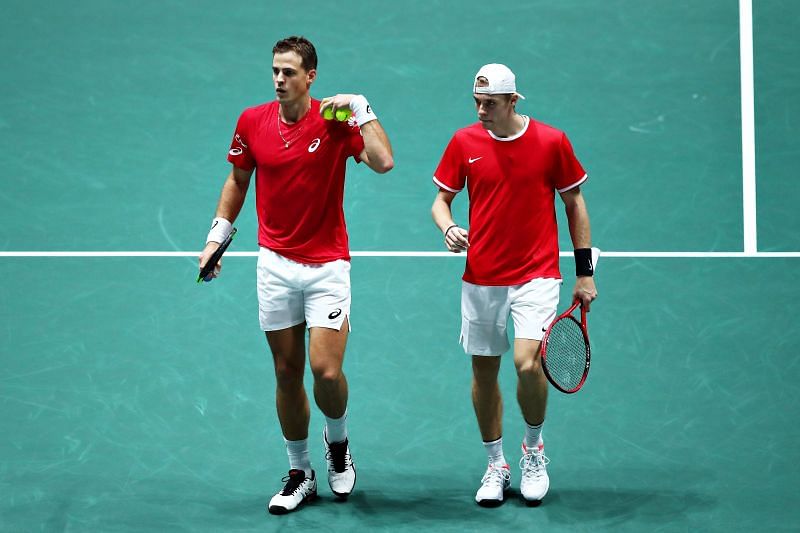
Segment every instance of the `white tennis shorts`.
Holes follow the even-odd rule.
[[[547,328],[556,316],[560,288],[562,281],[558,279],[543,278],[532,280],[523,284],[511,286],[485,286],[462,282],[462,324],[460,341],[466,353],[473,355],[501,355],[510,348],[507,332],[507,326],[509,315],[513,318],[516,338],[541,340]]]
[[[306,264],[295,262],[268,249],[260,247],[257,265],[257,290],[259,306],[259,319],[262,330],[271,331],[283,329],[306,322],[308,328],[321,327],[340,330],[345,319],[350,315],[351,298],[350,261],[342,260],[319,264]]]

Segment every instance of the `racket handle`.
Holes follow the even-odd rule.
[[[201,283],[203,281],[210,281],[214,278],[205,279],[210,275],[211,275],[219,261],[231,243],[238,229],[234,228],[228,236],[212,254],[204,266],[202,267],[198,276],[197,283]]]

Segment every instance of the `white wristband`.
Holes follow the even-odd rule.
[[[232,230],[232,226],[231,222],[224,218],[220,217],[217,217],[213,219],[212,225],[207,237],[206,243],[211,242],[216,242],[220,244],[224,242],[230,234]]]
[[[373,112],[371,106],[363,95],[357,95],[350,101],[350,108],[359,127],[373,120],[377,120],[377,116]]]

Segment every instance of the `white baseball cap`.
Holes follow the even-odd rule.
[[[502,64],[493,63],[482,66],[475,76],[473,87],[473,92],[479,94],[517,94],[520,98],[525,99],[523,95],[517,92],[516,87],[514,74],[507,66]],[[478,86],[478,82],[480,78],[484,78],[488,84],[484,86]]]

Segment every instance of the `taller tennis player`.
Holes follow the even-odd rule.
[[[260,322],[273,356],[277,384],[276,397],[278,415],[289,458],[289,472],[283,488],[268,502],[269,513],[288,513],[317,494],[317,480],[309,456],[308,436],[310,408],[303,382],[306,358],[305,335],[308,328],[308,357],[313,375],[313,392],[316,403],[326,418],[323,434],[330,488],[337,497],[346,498],[354,488],[357,474],[349,448],[347,425],[348,384],[342,368],[348,332],[351,300],[349,250],[343,207],[343,196],[346,158],[351,157],[381,174],[393,168],[392,148],[385,132],[364,95],[342,94],[320,100],[310,97],[310,89],[317,76],[317,55],[313,44],[303,37],[292,36],[277,42],[273,48],[272,69],[276,100],[244,110],[239,118],[227,158],[234,166],[223,186],[212,227],[199,260],[201,268],[230,232],[244,202],[254,170],[256,175],[255,186],[259,251],[257,267],[257,287]],[[321,110],[347,108],[353,112],[349,123],[322,119]]]
[[[472,399],[482,439],[488,455],[488,465],[475,498],[483,507],[500,505],[510,484],[511,472],[502,448],[502,400],[497,380],[501,355],[510,348],[505,325],[511,315],[515,326],[514,360],[518,378],[517,399],[526,423],[521,449],[521,495],[531,506],[540,503],[550,487],[542,433],[547,401],[547,382],[540,363],[540,344],[544,331],[555,316],[561,283],[555,201],[557,191],[565,206],[575,256],[577,280],[572,295],[588,308],[597,293],[592,275],[590,224],[586,205],[580,187],[588,178],[564,132],[516,112],[515,106],[522,95],[517,93],[514,73],[503,64],[487,64],[477,72],[472,88],[479,122],[457,131],[450,141],[432,178],[439,189],[432,207],[432,215],[450,252],[467,252],[465,272],[463,276],[461,342],[466,353],[472,355]],[[469,230],[454,222],[451,210],[452,200],[466,185],[469,199]]]

